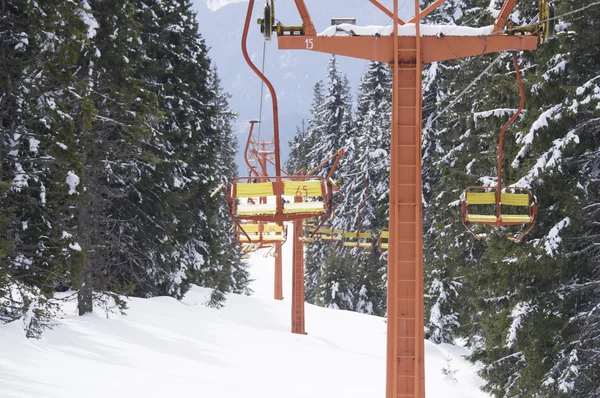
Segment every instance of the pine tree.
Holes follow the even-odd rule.
[[[95,300],[109,301],[124,309],[120,293],[146,297],[166,293],[180,298],[194,282],[216,289],[210,304],[221,305],[225,291],[247,293],[248,275],[239,250],[228,231],[231,226],[224,203],[206,199],[217,183],[231,178],[236,172],[233,158],[236,144],[231,125],[233,118],[208,55],[189,1],[121,0],[114,2],[93,0],[77,2],[20,2],[1,0],[0,29],[0,227],[4,227],[0,239],[0,321],[5,322],[23,319],[28,336],[39,336],[56,307],[53,292],[73,288],[78,289],[79,314],[92,312]]]
[[[71,267],[71,256],[77,253],[67,238],[67,229],[72,222],[67,215],[73,202],[64,199],[68,193],[67,180],[68,173],[78,162],[75,148],[68,149],[69,140],[74,138],[74,115],[80,100],[76,93],[79,80],[74,66],[85,40],[86,26],[80,18],[82,6],[76,3],[51,4],[47,3],[3,1],[0,5],[2,11],[0,19],[2,35],[1,53],[0,120],[0,179],[3,189],[0,204],[6,227],[3,233],[10,246],[7,256],[0,257],[0,266],[9,268],[0,282],[0,296],[7,297],[8,307],[1,306],[9,311],[1,317],[8,321],[23,318],[28,337],[38,336],[52,314],[52,303],[48,300],[54,289],[63,288],[65,275]]]
[[[318,292],[316,298],[316,304],[328,308],[347,310],[353,310],[354,306],[355,298],[352,292],[353,286],[354,276],[352,272],[353,267],[342,258],[336,254],[335,250],[328,248],[324,259],[324,266],[321,271],[318,283]]]
[[[374,62],[370,64],[360,83],[358,93],[358,103],[354,126],[349,139],[348,152],[344,165],[345,180],[342,188],[344,201],[339,208],[336,226],[351,231],[369,231],[375,234],[387,227],[389,214],[389,198],[388,194],[389,180],[389,156],[391,121],[391,75],[386,65]],[[384,314],[386,305],[385,279],[386,271],[386,260],[374,250],[368,253],[363,249],[344,250],[344,255],[354,266],[354,273],[358,279],[354,287],[353,295],[357,298],[356,309],[360,312]],[[360,213],[356,210],[362,205]]]
[[[196,282],[201,286],[214,287],[211,305],[221,305],[223,301],[218,299],[219,294],[228,292],[249,294],[249,273],[246,268],[246,264],[242,260],[242,252],[235,238],[230,232],[233,228],[234,224],[231,218],[226,201],[220,200],[215,205],[216,209],[208,213],[216,215],[217,219],[211,236],[216,239],[211,246],[213,248],[211,257],[218,264],[215,268],[217,271],[212,278],[202,274]],[[232,124],[236,115],[229,110],[228,97],[223,91],[216,69],[213,70],[210,80],[210,89],[214,96],[214,100],[211,104],[214,108],[215,119],[211,125],[219,134],[219,141],[217,145],[220,150],[217,155],[213,177],[215,184],[227,183],[237,176],[237,167],[235,163],[235,155],[237,144],[237,140],[234,134]]]
[[[473,358],[486,364],[482,375],[488,382],[485,388],[495,396],[593,396],[599,383],[589,365],[595,342],[589,326],[594,325],[594,295],[588,287],[597,282],[597,258],[594,253],[596,186],[590,162],[597,162],[597,99],[593,95],[598,68],[595,39],[586,34],[598,12],[589,12],[569,18],[570,25],[559,25],[561,32],[535,52],[519,55],[525,86],[527,111],[509,129],[504,147],[504,179],[506,183],[531,188],[537,195],[541,210],[537,224],[527,239],[518,245],[506,240],[508,229],[489,230],[487,241],[476,242],[465,233],[459,222],[458,197],[467,185],[495,184],[498,132],[518,104],[518,91],[509,57],[504,56],[472,90],[434,123],[428,133],[430,158],[426,160],[440,173],[432,180],[432,195],[427,209],[426,264],[431,287],[440,286],[428,299],[430,309],[436,309],[442,295],[452,299],[440,313],[451,324],[435,328],[428,324],[431,335],[449,339],[459,334],[469,338],[474,349]],[[473,80],[496,56],[458,62],[460,75],[452,74],[450,68],[436,83],[441,94],[437,109],[443,109],[452,95],[467,85],[461,79]],[[518,3],[522,24],[531,20],[537,11],[533,3]],[[584,1],[557,7],[557,15],[585,6]],[[479,23],[488,24],[494,18],[482,12]],[[457,318],[462,326],[453,327]],[[461,305],[451,304],[461,298]],[[588,355],[583,354],[582,340]]]
[[[340,74],[335,56],[332,56],[328,65],[328,76],[324,95],[321,98],[321,85],[317,84],[314,91],[315,95],[313,102],[313,118],[309,123],[307,140],[310,147],[307,158],[309,170],[320,164],[348,143],[352,132],[352,114],[350,90],[348,80]],[[318,240],[307,248],[305,259],[305,271],[307,283],[305,296],[309,302],[313,302],[319,305],[330,306],[333,296],[323,293],[331,281],[325,270],[328,266],[326,262],[326,256],[332,259],[336,256],[331,254],[326,243]],[[343,289],[350,289],[350,281],[337,280],[338,285]],[[340,291],[339,295],[346,297],[353,297],[352,291]],[[318,174],[324,177],[330,171],[326,165]],[[348,263],[344,263],[332,265],[332,268],[349,267]],[[338,276],[345,275],[350,275],[351,271],[349,268],[345,273],[340,271]],[[333,216],[333,225],[337,225],[336,212]],[[340,173],[343,173],[344,166],[340,165]],[[349,308],[345,303],[342,308]]]

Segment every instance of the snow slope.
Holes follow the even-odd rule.
[[[76,316],[74,302],[65,305],[65,314],[57,326],[38,341],[26,339],[18,322],[0,326],[0,398],[7,398],[117,398],[182,396],[232,398],[245,397],[269,398],[324,397],[385,397],[385,321],[381,318],[311,306],[306,306],[306,336],[290,334],[290,302],[272,300],[273,258],[262,258],[263,250],[250,258],[255,296],[229,295],[226,306],[219,310],[204,306],[210,291],[196,287],[180,303],[172,298],[130,299],[128,316],[112,315],[108,318],[101,310],[83,317]],[[483,382],[473,373],[477,369],[460,357],[468,351],[451,345],[436,345],[426,342],[427,397],[462,398],[487,397],[477,389]],[[284,246],[284,296],[290,297],[291,276],[290,271],[291,241]],[[446,378],[441,371],[448,364],[447,357],[457,380]]]

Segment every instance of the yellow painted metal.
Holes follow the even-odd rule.
[[[259,232],[259,225],[257,224],[241,224],[242,229],[247,233],[250,234]]]
[[[236,215],[272,215],[276,214],[276,204],[250,204],[248,205],[238,205],[236,208]]]
[[[316,214],[323,213],[324,209],[324,202],[300,202],[298,203],[288,203],[284,205],[283,212],[285,214]]]
[[[497,220],[496,216],[494,215],[484,215],[472,214],[468,214],[467,217],[467,221],[470,222],[476,222],[474,223],[481,222],[487,222],[485,223],[492,222],[496,222]]]
[[[265,182],[263,183],[236,183],[236,198],[264,197],[274,195],[273,182]]]
[[[295,181],[283,180],[284,190],[284,195],[288,196],[303,197],[316,197],[323,196],[323,189],[321,181]]]
[[[276,242],[283,241],[283,236],[281,235],[262,235],[262,241],[265,242]]]
[[[466,192],[466,200],[469,205],[484,204],[496,204],[496,197],[494,192],[487,192],[483,193],[479,192]]]
[[[527,207],[529,206],[529,196],[530,195],[526,194],[501,193],[501,204],[504,205],[518,206]]]
[[[373,245],[371,243],[363,242],[358,242],[360,243],[354,242],[345,242],[344,241],[343,246],[348,247],[356,247],[365,248],[369,248]]]
[[[372,238],[372,236],[370,232],[345,232],[344,235],[345,238],[364,239],[368,239]]]
[[[502,222],[514,222],[527,223],[531,223],[532,221],[531,217],[528,215],[506,215],[505,214],[501,215]]]
[[[240,241],[245,242],[249,242],[249,241],[248,237],[249,237],[252,242],[255,242],[260,239],[260,235],[258,234],[248,234],[248,236],[242,234],[241,236],[240,234]]]
[[[283,232],[283,226],[273,223],[267,223],[264,225],[263,232],[264,233],[269,233],[271,232],[276,233]]]

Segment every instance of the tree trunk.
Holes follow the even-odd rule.
[[[82,163],[83,165],[80,180],[81,189],[78,210],[78,242],[81,246],[80,271],[80,284],[78,294],[78,313],[80,316],[93,311],[93,286],[95,250],[91,246],[91,238],[93,231],[94,218],[92,214],[93,210],[91,204],[91,194],[90,190],[85,188],[88,186],[88,173],[89,149],[88,135],[85,128],[83,110],[79,123],[79,131],[82,136]]]
[[[6,36],[13,34],[5,28],[7,27],[3,25],[0,29],[0,60],[2,67],[2,73],[0,73],[5,80],[5,91],[1,97],[0,95],[0,128],[3,132],[8,126],[9,119],[6,114],[8,108],[7,107],[12,95],[12,83],[10,66],[8,60],[8,41]],[[6,135],[3,133],[0,137],[0,182],[4,179],[3,164],[5,157],[5,151],[4,144]],[[6,0],[0,0],[0,15],[6,16]]]

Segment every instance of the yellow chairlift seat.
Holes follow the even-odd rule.
[[[283,226],[275,223],[265,223],[263,227],[263,234],[268,233],[282,233],[283,231]]]
[[[262,241],[265,242],[280,242],[284,240],[284,239],[283,235],[269,234],[263,234],[262,237]]]
[[[243,223],[239,225],[246,233],[251,234],[258,234],[259,232],[259,224],[253,223]]]
[[[532,217],[531,217],[527,215],[511,215],[503,214],[505,215],[501,215],[501,221],[503,222],[518,223],[522,223],[526,224],[532,222]]]
[[[382,250],[386,250],[389,249],[389,231],[387,230],[382,230],[379,235],[379,246]]]
[[[274,188],[272,182],[251,183],[238,183],[240,182],[234,184],[235,196],[237,198],[257,198],[274,196]],[[277,210],[275,203],[247,203],[245,204],[238,204],[235,209],[235,215],[249,216],[258,215],[275,215]],[[254,200],[254,202],[258,202],[258,200]]]
[[[497,217],[494,215],[489,215],[471,214],[467,214],[466,219],[468,222],[479,223],[494,223],[497,221]]]
[[[323,202],[300,202],[298,203],[288,203],[284,204],[283,209],[283,214],[319,214],[325,212],[325,207]]]
[[[333,229],[323,228],[322,227],[319,231],[319,237],[323,240],[329,241],[333,240]]]
[[[332,240],[336,241],[340,241],[343,240],[344,233],[345,231],[341,229],[334,229],[333,232]]]
[[[276,223],[252,222],[239,223],[239,230],[236,236],[239,241],[244,244],[250,243],[257,244],[261,248],[271,244],[271,245],[278,242],[285,242],[286,236],[283,226]]]
[[[318,224],[318,219],[316,218],[309,218],[304,222],[304,226],[309,227],[316,227]],[[312,232],[315,230],[311,231]]]
[[[307,181],[295,180],[283,180],[283,187],[284,195],[296,198],[318,198],[324,196],[323,184],[322,181],[314,180]],[[295,202],[285,203],[283,206],[283,214],[321,214],[325,212],[325,203],[322,201],[307,201],[305,200],[301,202]]]
[[[372,234],[369,232],[362,232],[354,231],[352,232],[345,232],[343,235],[344,243],[343,241],[343,246],[347,247],[351,247],[368,248],[372,247]]]
[[[266,203],[268,204],[241,204],[236,207],[236,215],[243,215],[247,216],[252,215],[272,215],[276,214],[277,209],[276,208],[276,204]]]
[[[233,185],[230,197],[230,202],[233,216],[239,218],[261,219],[262,216],[266,217],[265,222],[271,216],[275,218],[288,216],[292,219],[300,219],[306,216],[321,216],[327,214],[328,209],[326,191],[326,185],[323,179],[304,180],[300,179],[285,180],[274,182],[273,181],[252,183],[248,182],[241,182],[242,178],[237,180]],[[282,196],[301,198],[293,201],[286,202]],[[238,199],[247,199],[246,203],[237,203]],[[260,203],[260,198],[264,199],[268,203]],[[283,207],[278,208],[278,204]]]
[[[490,224],[495,225],[499,223],[502,225],[515,224],[525,224],[533,222],[533,216],[530,214],[501,214],[499,220],[496,215],[486,214],[469,214],[468,207],[465,216],[465,221],[473,223]],[[499,206],[508,206],[530,208],[530,195],[527,193],[507,193],[501,192]],[[467,206],[472,205],[496,205],[496,192],[473,192],[467,191],[466,196],[466,202]]]
[[[255,242],[259,240],[260,238],[260,234],[253,234],[249,233],[247,237],[245,234],[240,234],[239,240],[242,242]],[[249,237],[250,239],[247,238]]]
[[[532,229],[536,221],[538,206],[536,198],[527,188],[515,187],[503,187],[500,189],[508,191],[516,191],[519,193],[501,192],[498,199],[497,195],[498,187],[488,186],[482,186],[478,187],[469,187],[465,193],[465,199],[462,204],[462,222],[466,229],[474,236],[478,239],[486,238],[488,234],[480,233],[476,233],[474,228],[467,224],[481,224],[499,227],[519,225],[526,225],[525,229],[514,237],[509,237],[510,240],[518,242]],[[491,190],[488,192],[473,192],[472,189],[487,190]]]

